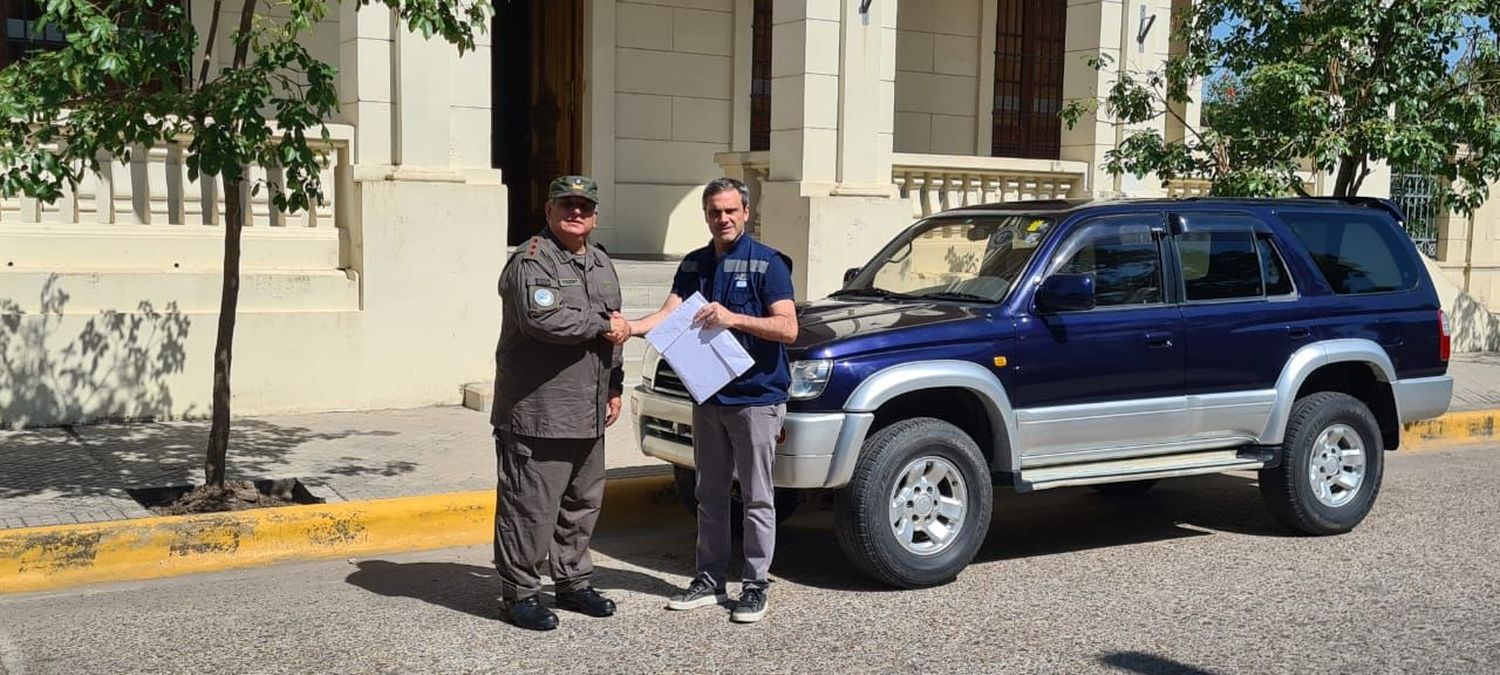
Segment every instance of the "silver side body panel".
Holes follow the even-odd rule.
[[[844,404],[844,410],[853,413],[873,413],[884,403],[904,394],[930,389],[947,388],[965,389],[976,395],[986,410],[997,449],[991,468],[995,471],[1015,471],[1019,469],[1018,455],[1010,451],[1010,440],[1018,437],[1017,417],[1003,386],[990,371],[974,363],[954,360],[915,361],[890,367],[875,373],[857,387]],[[839,468],[831,477],[841,486],[851,480],[856,457],[840,457]]]
[[[1395,369],[1388,355],[1382,347],[1373,341],[1361,339],[1340,339],[1320,342],[1302,347],[1290,357],[1277,382],[1275,403],[1268,421],[1258,436],[1258,443],[1265,445],[1278,445],[1283,442],[1285,431],[1297,393],[1310,374],[1321,367],[1335,363],[1352,362],[1364,363],[1371,367],[1377,380],[1389,383],[1395,382]]]
[[[1401,423],[1404,424],[1437,417],[1445,413],[1450,406],[1454,384],[1451,376],[1444,375],[1435,377],[1406,379],[1394,382],[1393,391]]]

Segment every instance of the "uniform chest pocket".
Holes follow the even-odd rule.
[[[617,282],[609,280],[601,280],[598,284],[596,291],[596,296],[609,311],[619,311],[622,307],[620,286]]]
[[[575,277],[559,276],[556,281],[562,304],[575,309],[585,310],[589,308],[588,296],[582,279]]]
[[[755,301],[755,295],[747,285],[743,287],[732,283],[725,295],[726,300],[725,304],[727,308],[734,312],[755,315],[759,314]]]

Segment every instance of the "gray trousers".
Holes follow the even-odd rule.
[[[575,439],[541,439],[500,432],[495,436],[499,469],[494,545],[494,557],[504,599],[519,600],[539,593],[543,566],[550,556],[550,572],[559,593],[589,588],[593,566],[588,548],[603,498],[605,467],[603,438]]]
[[[742,584],[747,587],[765,587],[768,582],[768,572],[774,553],[776,524],[772,468],[776,440],[785,416],[785,405],[751,406],[722,406],[707,404],[693,407],[693,436],[697,483],[695,493],[698,504],[697,523],[697,571],[718,587],[725,586],[728,562],[732,552],[730,513],[731,484],[737,478],[744,507]]]

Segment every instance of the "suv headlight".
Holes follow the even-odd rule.
[[[642,360],[642,368],[640,376],[644,385],[647,390],[653,389],[653,382],[661,357],[659,353],[654,347],[647,343],[647,347]]]
[[[798,400],[817,398],[823,392],[832,374],[833,360],[800,360],[790,363],[791,383],[789,389],[789,398]]]

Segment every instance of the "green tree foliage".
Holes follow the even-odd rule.
[[[1184,138],[1168,140],[1156,131],[1133,130],[1107,156],[1109,172],[1157,175],[1164,181],[1183,176],[1210,179],[1215,194],[1255,196],[1302,192],[1299,171],[1309,169],[1332,174],[1336,196],[1357,195],[1376,161],[1447,179],[1446,201],[1460,210],[1472,210],[1487,198],[1488,182],[1500,176],[1500,56],[1493,27],[1500,4],[1491,0],[1201,0],[1174,17],[1174,36],[1184,47],[1158,69],[1134,73],[1116,68],[1110,58],[1094,58],[1090,65],[1118,74],[1113,86],[1096,101],[1073,101],[1062,114],[1070,126],[1097,109],[1128,128],[1178,113],[1203,84],[1203,124],[1187,126]]]
[[[60,30],[68,39],[60,49],[35,54],[0,71],[0,194],[57,200],[68,185],[75,188],[86,172],[98,172],[101,152],[128,159],[132,153],[166,143],[182,144],[190,180],[219,175],[225,184],[225,255],[218,338],[215,353],[212,425],[205,464],[206,482],[223,485],[229,426],[229,379],[238,291],[240,238],[245,216],[241,194],[250,164],[282,169],[280,185],[252,185],[253,192],[269,187],[275,208],[295,213],[319,202],[324,194],[319,172],[329,134],[322,126],[337,110],[336,68],[313,57],[303,43],[319,21],[339,6],[328,0],[240,0],[226,9],[239,20],[228,35],[233,54],[215,57],[225,0],[214,0],[206,36],[199,37],[179,0],[46,0],[41,25]],[[381,0],[408,30],[450,42],[462,52],[473,49],[492,12],[487,0]],[[371,0],[349,0],[366,7]]]

